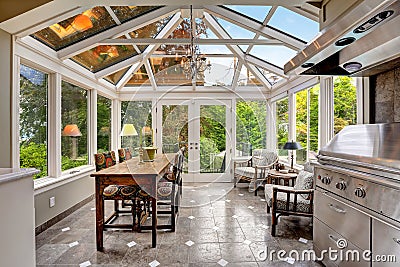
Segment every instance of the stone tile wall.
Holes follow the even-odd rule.
[[[375,123],[396,122],[400,122],[400,68],[398,68],[393,70],[380,74],[376,76],[375,93]]]

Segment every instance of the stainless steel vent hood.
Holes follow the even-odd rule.
[[[294,74],[299,75],[336,75],[369,76],[377,74],[386,70],[392,69],[400,66],[400,1],[396,0],[363,0],[357,5],[340,16],[329,26],[325,29],[299,53],[284,66],[284,71],[286,75]]]

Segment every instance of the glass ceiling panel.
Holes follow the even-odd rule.
[[[307,42],[316,36],[319,31],[319,27],[318,23],[314,21],[296,13],[283,7],[278,7],[268,24],[270,26],[276,28]]]
[[[255,46],[254,46],[250,53],[252,55],[275,65],[283,69],[285,63],[286,63],[292,58],[296,55],[296,51],[284,46],[266,45],[257,45]]]
[[[133,38],[153,38],[157,36],[157,35],[165,26],[168,23],[172,16],[160,20],[145,26],[139,29],[133,31],[129,33],[130,37]]]
[[[180,66],[181,57],[176,58],[174,57],[150,57],[150,63],[151,67],[154,74],[154,77],[158,86],[165,86],[192,85],[190,76],[185,74],[183,70]],[[196,85],[203,85],[203,81],[200,79]]]
[[[228,48],[227,46],[223,45],[200,45],[199,47],[202,54],[222,55],[231,55],[232,53]]]
[[[267,15],[271,8],[271,6],[254,6],[234,5],[227,5],[224,7],[228,7],[228,8],[245,15],[258,21],[262,23]]]
[[[125,73],[128,69],[130,67],[126,67],[128,68],[125,68],[121,70],[109,75],[105,77],[104,78],[104,79],[113,84],[116,85],[120,79]]]
[[[31,36],[57,51],[79,41],[94,35],[116,25],[115,21],[112,18],[104,7],[95,7],[82,13],[57,23],[52,25],[33,34]]]
[[[205,75],[204,84],[206,86],[218,86],[216,85],[225,86],[231,86],[232,84],[234,73],[234,69],[237,63],[237,59],[233,57],[207,57],[207,61],[209,60],[211,64],[211,71],[205,71],[204,74]]]
[[[111,6],[111,8],[120,21],[122,23],[149,12],[150,11],[159,8],[158,6]]]
[[[263,84],[246,68],[247,67],[243,65],[241,70],[237,84],[239,86],[255,86],[253,85],[259,86],[263,86]]]
[[[260,72],[272,85],[283,79],[283,78],[262,68],[260,68],[256,66],[256,67]]]
[[[241,27],[229,22],[222,19],[218,18],[218,22],[225,30],[230,36],[231,38],[236,39],[253,39],[255,35],[255,33],[245,29]]]
[[[136,86],[147,85],[151,85],[150,81],[149,80],[149,76],[144,65],[142,65],[135,73],[125,86]]]
[[[133,46],[129,45],[101,45],[81,53],[71,59],[80,64],[84,67],[93,72],[96,72],[114,64],[133,56],[138,54],[137,53]]]

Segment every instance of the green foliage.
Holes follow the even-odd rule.
[[[281,149],[288,140],[288,125],[289,121],[288,116],[288,98],[284,98],[286,99],[281,100],[276,103],[276,111],[277,117],[276,121],[277,133],[277,141],[278,149]]]
[[[87,155],[85,155],[74,160],[66,156],[62,156],[61,160],[62,170],[62,171],[77,167],[82,166],[88,164],[88,159]]]
[[[211,170],[213,169],[220,168],[222,163],[221,159],[218,160],[221,162],[216,162],[216,160],[214,160],[214,162],[211,162],[212,158],[212,154],[216,155],[220,152],[214,139],[208,138],[204,136],[200,136],[200,169],[202,172],[206,172]],[[214,158],[217,159],[219,158],[217,157]]]
[[[335,123],[334,128],[335,134],[337,133],[347,125],[352,125],[356,124],[357,120],[356,107],[356,87],[352,81],[352,78],[345,76],[340,77],[336,77],[334,81],[334,111]]]
[[[266,147],[266,101],[238,101],[236,105],[236,140],[237,144],[244,143],[250,143],[253,149],[264,148]]]
[[[21,168],[35,168],[41,171],[38,174],[34,175],[34,179],[42,177],[47,176],[47,146],[44,144],[37,144],[33,142],[25,143],[21,144],[20,149],[20,164]]]
[[[99,95],[97,98],[97,148],[98,152],[105,152],[110,150],[111,146],[111,100],[106,98]]]

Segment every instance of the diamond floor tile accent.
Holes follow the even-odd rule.
[[[134,241],[132,241],[127,244],[128,247],[132,247],[136,245],[137,243]]]
[[[193,216],[189,216],[187,217],[191,220],[195,219],[195,217]]]
[[[150,261],[149,266],[151,267],[155,267],[160,265],[160,263],[156,260],[155,260],[151,262]]]
[[[80,267],[86,267],[91,266],[91,262],[90,261],[86,261],[84,262],[79,264]]]
[[[186,245],[190,247],[194,244],[196,244],[192,241],[190,240],[184,243],[186,244]]]
[[[251,243],[251,241],[250,240],[246,240],[242,242],[245,244],[248,245],[252,244]]]
[[[226,266],[228,263],[229,262],[223,259],[220,259],[217,263],[221,266]]]

